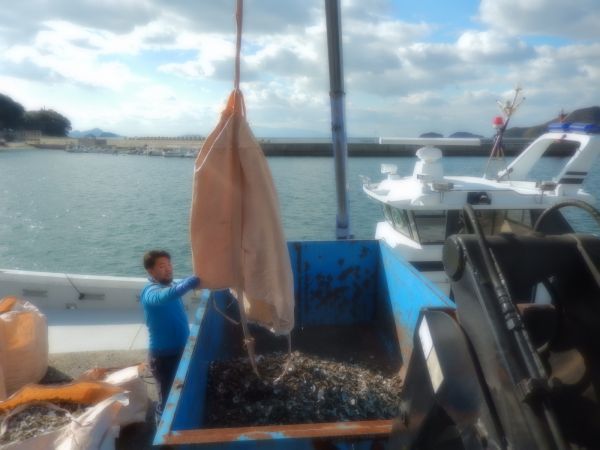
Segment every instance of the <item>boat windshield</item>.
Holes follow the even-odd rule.
[[[398,209],[389,205],[384,205],[383,210],[386,221],[398,232],[424,245],[443,244],[447,236],[454,234],[461,234],[466,232],[462,210],[436,210],[422,211]],[[492,235],[500,233],[506,233],[523,234],[531,232],[533,226],[542,210],[514,209],[476,209],[475,213],[483,231],[486,235]],[[544,231],[548,233],[555,233],[560,234],[573,231],[565,219],[558,211],[545,221]]]
[[[476,210],[475,212],[483,231],[487,235],[491,235],[501,233],[509,233],[522,234],[530,232],[534,221],[532,218],[532,210],[509,209],[510,210]]]
[[[464,221],[462,217],[462,211],[450,210],[434,210],[432,211],[413,211],[413,218],[419,242],[424,245],[431,244],[442,244],[448,235],[464,233]],[[501,233],[509,233],[522,234],[530,232],[537,216],[532,217],[533,211],[527,210],[507,209],[509,210],[475,210],[476,215],[484,233],[490,235]]]
[[[413,213],[414,221],[417,231],[419,242],[422,244],[440,244],[444,242],[446,237],[446,221],[447,215],[445,210],[440,210],[438,211],[414,211]]]
[[[409,220],[408,215],[406,210],[402,210],[392,207],[388,205],[384,205],[383,209],[384,211],[384,215],[389,224],[393,226],[395,230],[412,239],[413,239]]]

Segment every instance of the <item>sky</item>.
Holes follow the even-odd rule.
[[[500,112],[496,101],[510,99],[513,88],[522,87],[526,99],[510,123],[516,126],[531,126],[551,120],[563,108],[567,111],[600,104],[600,0],[341,0],[347,134],[351,137],[397,136],[412,137],[431,130],[446,135],[460,130],[488,136],[492,134],[491,119]],[[127,136],[173,136],[210,133],[233,85],[235,29],[234,16],[235,0],[77,0],[0,0],[0,92],[21,103],[27,109],[52,108],[69,118],[75,131],[97,127]],[[324,0],[245,0],[241,77],[249,123],[258,137],[326,137],[330,135],[329,87],[324,6]]]

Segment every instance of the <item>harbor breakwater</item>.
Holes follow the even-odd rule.
[[[374,142],[348,142],[348,156],[373,157],[412,157],[418,149],[424,146],[424,144],[408,143],[381,143]],[[288,142],[260,142],[266,156],[326,156],[331,157],[333,153],[332,144],[328,142]],[[493,139],[479,139],[476,145],[471,144],[463,146],[454,144],[450,145],[442,143],[429,144],[440,149],[444,156],[456,157],[473,156],[489,156],[493,146]],[[530,139],[514,139],[503,139],[503,147],[505,156],[517,156],[534,140]],[[572,155],[576,147],[573,143],[561,142],[556,142],[549,149],[545,156],[563,157]]]
[[[47,138],[35,143],[28,143],[35,147],[47,149],[62,149],[82,153],[114,153],[143,154],[153,156],[195,156],[202,145],[204,141],[183,141],[175,139],[165,139],[150,141],[130,139],[99,139],[94,142],[87,141],[84,146],[75,139],[67,139]],[[259,141],[266,156],[316,156],[331,157],[333,153],[332,144],[325,139],[297,139],[293,140],[277,139],[263,139]],[[379,143],[378,139],[349,140],[348,145],[349,156],[374,157],[412,157],[419,148],[425,144],[412,142],[408,143]],[[493,139],[479,139],[475,144],[471,143],[465,146],[444,144],[443,142],[432,144],[442,150],[444,156],[488,156],[492,149]],[[505,138],[503,147],[505,156],[516,156],[533,141],[529,139]],[[544,156],[562,157],[571,155],[575,149],[573,144],[557,141]],[[413,138],[405,141],[415,141]]]

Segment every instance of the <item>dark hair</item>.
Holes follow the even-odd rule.
[[[153,268],[156,263],[156,260],[161,257],[167,257],[170,261],[171,257],[170,254],[164,250],[150,250],[144,254],[143,261],[144,268],[147,270]]]

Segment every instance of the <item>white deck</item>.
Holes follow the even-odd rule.
[[[148,348],[148,333],[141,310],[64,310],[50,309],[42,312],[47,316],[48,326],[49,350],[50,354],[92,351],[127,350],[142,350]],[[191,325],[195,311],[188,311],[188,320]]]
[[[49,348],[50,354],[61,353],[109,350],[139,350],[148,348],[148,335],[141,311],[129,310],[96,311],[84,310],[64,310],[44,310],[48,321]]]
[[[148,348],[148,334],[142,311],[132,310],[58,310],[54,309],[43,311],[47,318],[48,325],[49,350],[50,354],[76,352],[119,350],[142,350]],[[195,311],[188,311],[188,320],[191,325]]]

